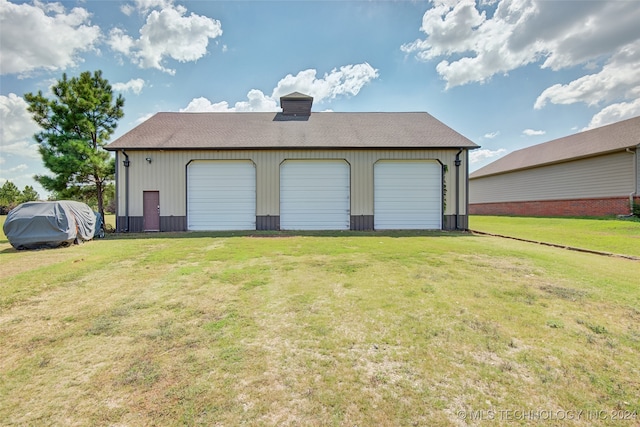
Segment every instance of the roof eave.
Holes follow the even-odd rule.
[[[375,146],[351,146],[347,145],[343,146],[326,146],[318,145],[316,146],[220,146],[198,147],[160,147],[156,146],[152,147],[121,147],[123,146],[114,147],[106,146],[105,150],[114,152],[123,150],[134,151],[147,151],[151,150],[164,151],[203,151],[246,150],[352,150],[371,150],[375,149],[386,150],[421,150],[425,149],[434,150],[453,150],[466,149],[473,150],[481,147],[477,145],[432,146],[389,146],[385,145]]]

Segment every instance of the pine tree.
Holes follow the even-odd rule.
[[[32,186],[27,185],[22,192],[18,199],[18,203],[23,203],[27,202],[36,201],[39,199],[39,195]]]
[[[104,189],[106,184],[114,179],[115,169],[114,160],[104,148],[117,125],[117,120],[123,117],[124,98],[120,95],[114,99],[113,91],[107,80],[102,77],[102,73],[99,69],[92,74],[84,71],[80,76],[69,79],[66,74],[51,88],[54,96],[51,100],[44,96],[40,90],[36,95],[29,93],[23,96],[29,105],[28,110],[42,130],[34,136],[39,145],[39,150],[45,166],[53,175],[37,175],[33,177],[46,189],[61,197],[76,198],[78,194],[90,194],[95,196],[98,210],[104,218]]]
[[[19,203],[19,198],[21,193],[17,186],[12,182],[7,180],[0,188],[0,214],[5,214]]]

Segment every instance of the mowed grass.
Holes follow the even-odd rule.
[[[545,417],[548,410],[560,417],[573,411],[572,420],[546,422],[542,425],[637,425],[640,411],[640,287],[640,262],[576,252],[493,237],[451,233],[394,234],[328,233],[324,235],[165,233],[152,235],[111,235],[106,239],[64,249],[16,252],[0,235],[0,425],[256,425],[415,426],[488,425],[535,425],[522,411]]]
[[[549,243],[636,257],[640,257],[640,219],[558,218],[515,217],[501,216],[474,216],[470,217],[469,228],[473,230]]]

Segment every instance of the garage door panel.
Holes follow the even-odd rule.
[[[280,213],[280,225],[282,229],[299,230],[339,230],[350,229],[350,208],[349,165],[342,160],[287,160],[281,166]]]
[[[188,203],[187,210],[189,230],[255,230],[256,214],[256,177],[254,164],[250,161],[193,161],[188,168]]]
[[[374,228],[379,229],[440,229],[442,222],[442,203],[441,168],[438,162],[430,161],[380,161],[374,165]]]

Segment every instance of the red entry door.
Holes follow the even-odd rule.
[[[160,216],[159,195],[159,191],[143,191],[143,227],[144,231],[160,231]]]

